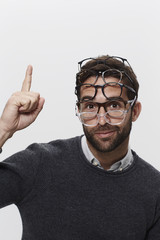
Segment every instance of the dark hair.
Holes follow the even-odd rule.
[[[84,83],[87,79],[88,78],[95,75],[96,71],[97,73],[100,71],[102,72],[109,69],[115,69],[121,71],[123,76],[122,78],[122,82],[135,90],[137,98],[138,96],[139,84],[137,80],[137,78],[130,65],[126,59],[120,57],[116,57],[107,55],[105,55],[95,58],[89,58],[87,62],[81,67],[83,61],[79,62],[79,64],[81,68],[79,72],[76,75],[76,87],[79,85]],[[88,75],[85,72],[85,70],[91,70]],[[79,97],[79,92],[76,92],[77,96]]]

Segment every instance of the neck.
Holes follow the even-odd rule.
[[[106,170],[110,169],[111,166],[116,162],[124,158],[128,151],[128,149],[129,137],[125,139],[118,147],[113,150],[109,152],[101,152],[96,149],[92,146],[88,140],[87,141],[88,146],[90,150],[95,157],[100,163],[102,167]]]

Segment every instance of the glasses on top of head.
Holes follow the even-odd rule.
[[[102,92],[106,99],[119,98],[121,97],[124,90],[126,90],[126,95],[131,96],[130,99],[133,99],[136,95],[136,94],[135,90],[127,85],[123,84],[119,82],[109,82],[102,85],[96,85],[88,83],[81,84],[76,87],[76,92],[75,92],[78,97],[80,101],[89,101],[94,99],[96,95],[99,88],[101,88]]]
[[[106,83],[112,78],[113,80],[114,83],[116,78],[117,81],[118,79],[118,83],[122,82],[122,80],[129,81],[132,83],[133,83],[133,81],[130,77],[125,71],[121,71],[117,69],[108,69],[104,71],[98,71],[90,69],[84,69],[77,73],[76,78],[77,85],[81,85],[82,84],[88,79],[92,77],[92,84],[95,84],[100,76],[103,80],[105,84]]]
[[[111,59],[115,59],[119,61],[119,63],[122,63],[122,67],[127,66],[133,71],[131,66],[126,58],[124,58],[117,56],[109,56],[103,59],[101,58],[97,59],[99,58],[95,58],[89,57],[91,58],[86,58],[78,62],[78,67],[80,72],[81,70],[85,65],[85,64],[91,60],[95,61],[95,65],[102,64],[107,65],[107,61]]]
[[[111,100],[103,103],[93,102],[79,102],[77,103],[76,114],[83,125],[88,126],[95,126],[98,124],[101,117],[105,117],[104,118],[106,122],[107,123],[111,125],[117,125],[121,124],[124,120],[126,115],[136,101],[136,96],[133,100],[125,101],[122,99],[118,100],[118,99]],[[105,113],[103,114],[99,114],[100,108],[103,107],[105,111]]]

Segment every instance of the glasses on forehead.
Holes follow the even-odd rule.
[[[134,85],[132,78],[124,71],[123,70],[121,71],[117,69],[108,69],[104,71],[98,71],[90,69],[82,69],[81,71],[77,73],[76,77],[77,83],[82,83],[88,79],[88,78],[93,77],[91,78],[95,81],[92,82],[93,84],[96,83],[96,82],[100,76],[101,76],[104,82],[107,83],[109,78],[117,79],[118,81],[119,82],[120,82],[125,79],[125,80],[129,81]]]
[[[131,66],[126,58],[124,58],[117,56],[109,56],[103,59],[99,58],[100,59],[96,58],[90,58],[92,57],[84,59],[78,62],[78,70],[81,71],[81,70],[85,65],[88,62],[92,60],[94,61],[95,65],[95,66],[99,64],[102,64],[107,65],[109,60],[111,59],[115,59],[119,61],[119,64],[122,64],[122,68],[123,67],[127,66],[133,71]]]
[[[89,101],[91,102],[79,102],[77,103],[76,114],[83,125],[88,126],[96,126],[99,122],[101,117],[103,117],[108,124],[113,125],[117,125],[121,124],[124,120],[126,115],[135,102],[136,101],[136,97],[132,100],[126,101],[122,99],[120,100],[113,100],[102,103],[95,102]],[[101,107],[103,107],[105,111],[105,113],[104,114],[100,114],[99,112]]]
[[[99,88],[101,88],[101,90],[106,99],[121,98],[123,92],[126,90],[126,95],[128,95],[130,99],[132,99],[136,96],[136,92],[134,89],[127,85],[123,84],[119,82],[109,82],[102,85],[96,85],[88,83],[81,84],[76,87],[76,91],[75,92],[78,97],[80,101],[89,101],[94,99],[95,98]]]

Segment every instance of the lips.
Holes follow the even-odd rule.
[[[98,137],[103,138],[108,138],[112,136],[115,132],[115,130],[109,130],[107,131],[96,131],[95,133]]]

